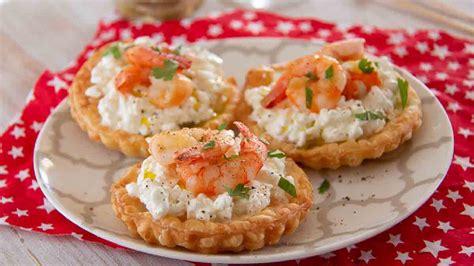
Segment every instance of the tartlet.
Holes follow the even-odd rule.
[[[294,161],[288,158],[277,159],[273,158],[269,160],[278,160],[285,165],[284,177],[291,181],[296,194],[292,196],[282,191],[280,187],[270,187],[268,191],[268,184],[260,181],[262,177],[269,178],[266,170],[260,170],[259,175],[244,185],[240,184],[236,185],[234,190],[224,186],[226,190],[213,195],[215,203],[221,198],[231,197],[232,203],[229,208],[232,214],[229,218],[228,208],[225,220],[218,219],[223,210],[215,211],[214,215],[200,216],[202,211],[209,209],[195,204],[198,199],[207,197],[209,191],[204,191],[197,196],[188,192],[189,186],[179,182],[174,188],[192,197],[187,197],[186,210],[181,210],[181,215],[166,213],[153,207],[146,193],[147,189],[161,189],[166,179],[156,176],[152,181],[143,176],[150,175],[147,169],[152,169],[156,165],[152,155],[141,164],[136,164],[119,180],[111,188],[113,210],[116,214],[127,226],[131,233],[142,238],[149,244],[170,247],[183,247],[187,249],[203,253],[238,252],[245,250],[256,250],[268,245],[276,244],[283,235],[293,233],[304,219],[312,204],[312,187],[305,173]],[[240,185],[239,192],[246,191],[251,196],[246,199],[233,194]],[[265,197],[272,198],[266,206],[257,204],[265,201]],[[137,198],[137,186],[141,186],[142,193]],[[273,196],[260,193],[262,189]],[[203,208],[193,209],[195,205]],[[169,204],[170,210],[175,207]],[[176,155],[175,159],[183,156]],[[155,196],[154,191],[149,194]],[[264,197],[260,201],[257,197]],[[148,182],[144,187],[143,182]],[[209,138],[205,142],[210,143]],[[217,144],[214,149],[218,149]]]
[[[355,114],[351,108],[360,108],[360,106],[354,107],[353,101],[348,99],[351,95],[346,96],[347,85],[340,98],[335,108],[343,110],[350,110],[355,117],[351,122],[360,118],[367,120],[384,118],[385,124],[370,134],[361,136],[351,139],[338,140],[326,142],[322,140],[325,128],[320,129],[316,134],[320,134],[312,141],[303,145],[298,145],[294,142],[283,138],[278,134],[270,134],[252,117],[254,110],[247,98],[247,90],[254,90],[265,89],[274,86],[278,81],[274,76],[284,74],[293,61],[287,63],[255,68],[248,71],[244,88],[244,95],[236,111],[236,118],[246,124],[256,134],[267,140],[270,148],[281,150],[294,160],[311,168],[316,169],[328,168],[335,169],[344,166],[358,166],[366,159],[375,159],[387,152],[394,150],[406,141],[412,138],[412,134],[422,123],[421,101],[414,89],[409,86],[394,69],[390,70],[396,81],[387,79],[387,82],[396,82],[392,86],[404,87],[408,96],[404,106],[401,102],[401,95],[393,95],[393,110],[386,112],[380,111],[376,108],[372,110],[365,109],[362,114]],[[357,39],[338,42],[326,46],[313,57],[319,57],[326,56],[331,57],[341,64],[351,64],[364,70],[381,71],[376,74],[381,76],[382,66],[388,70],[391,66],[386,60],[369,56],[370,60],[366,58],[363,52],[363,40]],[[355,43],[359,48],[355,58],[350,62],[341,55],[330,49],[335,47],[339,48],[348,44]],[[282,101],[276,109],[280,108],[284,109],[292,105]],[[332,108],[325,110],[321,108],[319,116],[328,114]],[[383,83],[373,90],[381,91],[386,89]],[[305,74],[304,79],[309,80],[313,76]],[[272,119],[271,124],[277,124],[276,119]],[[306,116],[310,115],[310,111],[304,111]],[[354,98],[363,102],[365,98],[360,99]],[[295,116],[292,120],[299,120]],[[347,83],[351,79],[347,77]]]
[[[117,66],[111,67],[119,67],[121,73],[128,64],[127,60],[124,55],[126,49],[136,46],[142,46],[155,49],[153,41],[148,38],[141,37],[133,42],[119,43],[112,43],[105,46],[96,51],[83,65],[76,75],[69,90],[69,100],[72,115],[79,125],[88,134],[91,139],[102,143],[107,147],[114,150],[118,150],[128,156],[139,157],[146,157],[148,154],[147,145],[145,138],[156,132],[152,130],[143,134],[118,127],[104,124],[102,115],[99,110],[100,101],[106,96],[97,94],[97,87],[101,85],[91,83],[91,74],[104,57],[107,56],[111,58],[116,56],[117,48],[122,57],[118,60]],[[206,115],[195,114],[194,117],[204,117],[208,116],[208,119],[195,123],[189,120],[178,127],[189,126],[189,125],[210,128],[215,128],[222,124],[229,124],[233,119],[233,114],[240,96],[240,93],[234,78],[230,77],[225,80],[223,76],[219,83],[220,88],[218,92],[212,92],[207,94],[214,94],[219,100],[214,99],[210,105],[212,105],[212,110],[207,112]],[[208,56],[213,60],[220,60],[217,56],[204,50],[206,56]],[[178,49],[173,50],[164,44],[159,44],[163,50],[163,46],[173,53],[179,53]],[[129,93],[123,98],[130,97],[143,98],[143,96]],[[205,75],[200,75],[201,84],[206,84]],[[180,75],[189,76],[187,72],[178,68]],[[198,99],[194,92],[201,90],[200,86],[196,86],[192,96]],[[189,103],[185,101],[175,108],[178,108]],[[156,110],[165,110],[167,107],[162,106]],[[151,69],[150,80],[154,70],[155,69]],[[109,114],[114,112],[114,110],[108,110]],[[143,122],[148,123],[149,117]],[[88,90],[92,91],[89,96],[88,94]],[[108,71],[103,71],[105,76]],[[117,79],[118,74],[112,79]],[[192,77],[188,79],[194,82]],[[139,89],[144,89],[144,87],[139,87]],[[171,58],[169,61],[174,62]],[[212,115],[208,114],[213,111]],[[104,88],[106,84],[102,84]],[[186,113],[185,109],[182,113]]]

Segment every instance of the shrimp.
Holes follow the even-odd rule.
[[[356,70],[349,70],[347,77],[347,84],[342,94],[348,99],[359,99],[365,96],[370,90],[372,86],[380,86],[382,82],[381,81],[376,71],[369,73],[364,73],[358,69]]]
[[[172,168],[178,177],[182,186],[196,195],[203,193],[209,196],[214,196],[224,191],[228,188],[233,188],[239,184],[245,184],[256,177],[267,157],[267,147],[243,124],[239,122],[233,122],[240,131],[240,135],[236,138],[228,131],[207,130],[195,128],[172,132],[158,134],[151,139],[150,146],[150,151],[153,157],[160,163]]]
[[[358,60],[362,58],[364,54],[364,46],[365,40],[361,38],[354,38],[356,39],[351,39],[334,42],[326,45],[321,49],[320,54],[332,57],[338,59],[339,61]]]
[[[289,63],[286,70],[277,82],[270,93],[263,99],[262,104],[266,107],[273,107],[287,97],[291,103],[299,108],[308,108],[313,112],[318,112],[322,109],[336,107],[346,84],[346,75],[342,67],[336,59],[323,55],[314,54],[297,59]],[[310,104],[308,105],[307,89],[311,89],[311,95]]]
[[[129,93],[133,93],[133,90],[137,84],[148,86],[151,84],[149,77],[150,73],[150,69],[144,69],[138,66],[134,65],[127,65],[114,79],[114,84],[118,91],[125,94]]]
[[[162,67],[166,59],[176,61],[181,69],[186,69],[190,67],[191,61],[182,56],[177,55],[169,53],[164,53],[156,51],[148,47],[140,46],[135,46],[125,51],[125,55],[128,61],[132,64],[139,66],[143,68],[147,68]]]
[[[171,107],[178,106],[191,96],[196,86],[194,82],[190,79],[184,75],[180,74],[176,74],[171,81],[167,81],[159,80],[159,86],[154,86],[149,88],[147,94],[150,102],[154,105],[159,108],[167,108]]]

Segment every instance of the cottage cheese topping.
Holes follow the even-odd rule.
[[[179,106],[164,109],[160,109],[149,102],[146,98],[129,95],[124,95],[115,89],[114,80],[115,76],[121,71],[124,63],[122,59],[115,59],[112,54],[104,56],[91,72],[91,86],[84,92],[88,97],[99,98],[98,110],[101,117],[101,123],[113,129],[121,129],[131,133],[148,135],[167,130],[179,129],[182,124],[196,124],[210,119],[216,115],[213,106],[220,96],[223,88],[223,72],[222,59],[209,51],[196,47],[181,48],[181,53],[192,61],[191,67],[181,73],[190,78],[195,84],[197,88],[191,97],[190,97]],[[173,82],[151,77],[150,89],[173,87]],[[133,45],[147,45],[153,47],[159,45],[151,39],[146,37],[141,37],[134,41]],[[129,44],[118,44],[122,53]]]
[[[262,99],[271,91],[272,84],[268,86],[262,86],[246,90],[245,95],[246,102],[253,108],[250,118],[253,120],[269,134],[276,139],[293,143],[299,147],[313,143],[322,142],[329,143],[350,140],[355,140],[360,138],[369,136],[382,130],[386,122],[382,119],[364,121],[356,119],[355,115],[369,111],[379,111],[384,113],[387,117],[391,117],[395,109],[395,105],[399,100],[397,82],[398,75],[388,61],[382,58],[377,60],[378,64],[377,70],[382,83],[381,87],[373,86],[368,94],[360,100],[346,100],[344,95],[339,102],[337,108],[321,110],[319,114],[301,110],[292,105],[286,108],[264,108],[261,104]],[[343,67],[349,67],[352,65],[343,65]]]
[[[279,202],[288,202],[288,194],[278,187],[278,180],[283,176],[292,183],[294,183],[292,176],[285,176],[285,159],[272,158],[268,158],[259,173],[256,179],[251,181],[247,186],[251,188],[248,199],[237,197],[232,197],[226,192],[216,196],[215,198],[210,198],[203,194],[200,194],[196,197],[178,185],[178,180],[168,178],[167,173],[165,168],[156,162],[152,156],[143,161],[137,182],[128,184],[126,188],[129,195],[139,198],[153,217],[153,219],[159,219],[167,215],[186,217],[189,219],[196,219],[208,221],[212,220],[221,221],[230,220],[233,215],[240,215],[253,214],[267,207],[272,201]]]

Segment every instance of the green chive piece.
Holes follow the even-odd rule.
[[[249,197],[250,188],[244,186],[244,184],[240,183],[234,188],[224,187],[229,195],[229,196],[234,197],[239,197],[248,199]]]
[[[319,194],[323,194],[330,188],[330,184],[328,180],[326,179],[324,179],[324,180],[321,185],[320,185],[318,189],[319,193]]]
[[[165,80],[171,80],[175,74],[177,69],[178,69],[178,64],[175,62],[171,60],[166,59],[164,62],[164,65],[160,68],[153,68],[152,70],[152,74],[155,78],[159,79],[163,78]]]
[[[214,148],[216,143],[215,144],[215,140],[212,140],[210,141],[203,146],[203,149],[206,150],[213,148]]]
[[[281,175],[278,184],[278,186],[283,190],[289,194],[293,197],[295,197],[297,196],[296,191],[296,189],[294,185],[285,178],[282,176]]]
[[[375,120],[379,119],[381,120],[385,120],[386,118],[386,116],[380,111],[373,112],[371,111],[366,111],[366,112],[355,114],[356,119],[364,121]]]
[[[267,153],[268,157],[273,158],[279,158],[279,159],[287,157],[285,156],[287,155],[283,152],[279,150],[274,150]]]
[[[402,107],[403,110],[406,107],[408,98],[408,81],[398,78],[397,80],[397,84],[399,89],[401,101]]]
[[[364,73],[368,74],[373,72],[374,71],[374,67],[372,66],[372,62],[371,62],[365,58],[364,58],[359,61],[358,68]]]
[[[334,74],[334,69],[332,64],[325,72],[325,77],[326,79],[330,79],[332,78]]]
[[[313,92],[310,88],[306,87],[305,90],[306,107],[309,109],[311,109],[313,98]]]
[[[118,44],[114,44],[107,48],[107,49],[104,54],[104,56],[110,55],[110,54],[116,59],[120,59],[122,55],[119,47]]]
[[[223,124],[220,124],[217,128],[218,131],[222,131],[222,130],[226,129],[227,125],[225,123],[221,123]]]

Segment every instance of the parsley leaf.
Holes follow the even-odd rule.
[[[281,175],[278,184],[278,186],[283,190],[289,194],[293,197],[295,197],[297,196],[296,191],[296,189],[294,185],[282,176]]]
[[[316,82],[319,78],[312,72],[310,71],[306,73],[305,76],[306,77],[310,80],[315,80]]]
[[[215,140],[212,140],[210,141],[203,146],[203,149],[206,150],[213,148],[214,148],[216,143]]]
[[[330,79],[332,78],[334,74],[334,69],[332,64],[325,72],[325,77],[326,79]]]
[[[405,80],[398,78],[397,80],[397,84],[399,89],[401,101],[402,106],[403,110],[405,108],[407,104],[408,94],[408,82]]]
[[[222,131],[222,130],[226,129],[227,125],[225,123],[221,123],[223,124],[220,124],[217,128],[218,131]]]
[[[279,150],[276,150],[268,152],[268,157],[273,158],[281,158],[279,159],[286,157],[286,154],[283,152]]]
[[[364,121],[374,120],[381,119],[385,120],[386,118],[384,114],[380,111],[373,112],[371,111],[366,111],[366,112],[355,114],[356,119]]]
[[[111,55],[116,59],[120,59],[122,55],[119,47],[118,44],[114,44],[114,45],[109,46],[106,50],[104,54],[104,56]]]
[[[225,187],[229,196],[234,197],[239,197],[248,199],[249,197],[250,188],[244,186],[244,184],[240,183],[234,189],[227,187]]]
[[[164,62],[164,65],[160,68],[153,68],[152,70],[152,74],[155,78],[159,79],[162,78],[165,80],[171,80],[176,72],[176,71],[178,68],[178,64],[175,62],[171,60],[166,59]]]
[[[319,193],[319,194],[323,194],[324,193],[330,188],[330,184],[328,180],[326,178],[319,187],[318,189]]]
[[[372,62],[368,60],[365,58],[364,58],[359,61],[358,68],[364,73],[368,74],[373,72],[374,71],[374,67],[372,66]]]
[[[309,110],[311,108],[313,99],[313,92],[310,88],[306,87],[305,90],[306,106]]]

